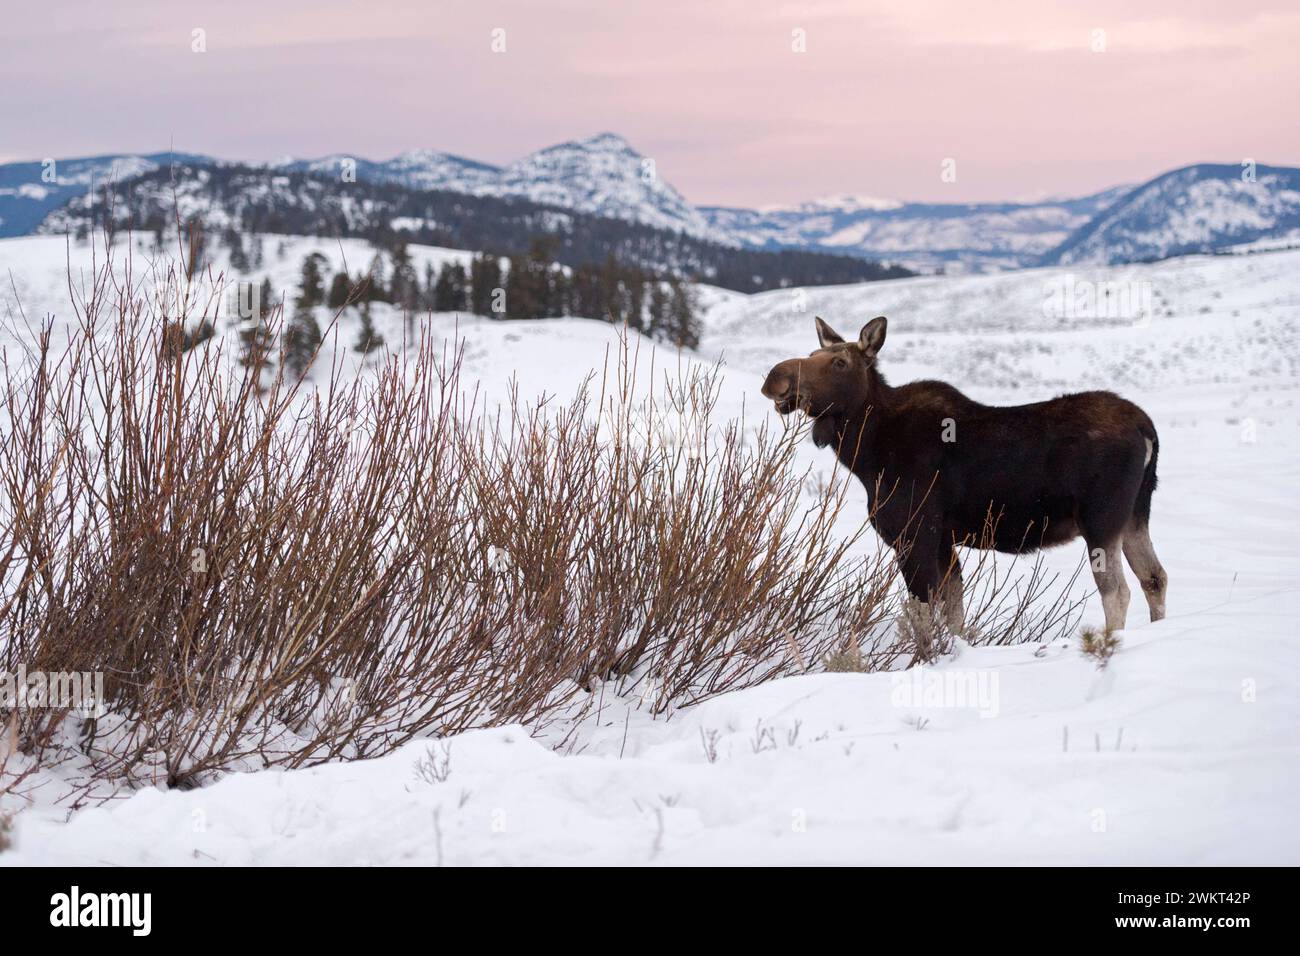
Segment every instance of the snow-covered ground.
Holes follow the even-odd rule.
[[[847,335],[878,313],[892,322],[880,364],[892,381],[944,377],[984,402],[1022,403],[1081,388],[1110,387],[1143,404],[1161,431],[1160,486],[1155,498],[1151,535],[1170,576],[1168,619],[1148,624],[1137,588],[1121,648],[1102,672],[1068,640],[1046,646],[966,647],[931,670],[889,674],[810,674],[727,695],[654,721],[631,699],[609,699],[576,728],[553,725],[539,735],[511,726],[412,744],[377,761],[235,775],[192,792],[145,791],[67,816],[43,787],[14,823],[14,845],[0,863],[903,863],[1112,863],[1119,864],[1300,863],[1300,837],[1292,824],[1300,803],[1300,421],[1300,251],[1237,257],[1198,257],[1110,269],[1038,270],[984,277],[928,278],[751,296],[705,289],[707,334],[693,361],[726,363],[718,417],[743,414],[755,424],[771,413],[757,388],[772,362],[813,349],[812,315],[821,315]],[[567,394],[618,345],[609,325],[577,319],[506,323],[438,314],[432,326],[466,339],[465,376],[500,398],[512,373],[524,394]],[[30,320],[67,310],[62,239],[0,240],[0,342],[23,331],[10,312],[16,287]],[[268,237],[268,267],[278,288],[290,288],[309,248],[361,270],[370,257],[365,246],[290,239],[282,260]],[[1048,567],[1070,574],[1082,555],[1082,544],[1048,552]],[[397,342],[402,321],[377,308],[378,331]],[[418,265],[461,253],[411,248]],[[804,461],[829,473],[831,456],[808,447]],[[1089,294],[1138,309],[1089,308]],[[1083,621],[1100,624],[1100,606],[1089,597]],[[659,351],[656,362],[672,367],[679,357]]]

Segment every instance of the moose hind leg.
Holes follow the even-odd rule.
[[[1121,541],[1117,539],[1107,544],[1088,541],[1089,560],[1104,610],[1106,631],[1124,629],[1130,596],[1130,590],[1124,578],[1121,560]]]
[[[1149,607],[1151,622],[1165,618],[1166,603],[1167,575],[1154,550],[1146,523],[1134,520],[1126,529],[1123,541],[1123,553],[1130,567],[1138,578]]]

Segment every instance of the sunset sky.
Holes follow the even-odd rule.
[[[247,161],[342,152],[381,160],[409,148],[434,148],[502,165],[549,144],[608,130],[622,134],[695,204],[764,205],[845,193],[923,200],[966,201],[1080,194],[1200,161],[1300,164],[1300,4],[1289,2],[1000,0],[987,4],[938,0],[833,0],[799,3],[734,0],[616,0],[284,2],[134,0],[130,3],[0,1],[0,161],[174,148]],[[941,164],[956,160],[957,182],[941,181]],[[205,30],[206,52],[193,51],[195,29]],[[504,30],[505,52],[491,49],[497,28]]]

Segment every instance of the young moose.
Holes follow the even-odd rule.
[[[761,390],[783,416],[797,409],[815,419],[811,434],[817,447],[834,446],[839,460],[859,478],[868,492],[874,529],[895,549],[909,593],[922,602],[941,601],[950,627],[959,633],[964,625],[956,544],[1021,554],[1083,537],[1103,604],[1107,629],[1123,628],[1130,596],[1118,558],[1121,550],[1141,583],[1153,622],[1164,617],[1167,576],[1153,549],[1147,528],[1155,483],[1159,442],[1151,419],[1137,406],[1107,391],[1085,392],[1027,405],[996,407],[979,404],[944,382],[921,381],[891,388],[875,367],[888,322],[878,316],[863,328],[857,341],[847,343],[819,317],[816,325],[821,347],[806,358],[785,360],[771,370]]]

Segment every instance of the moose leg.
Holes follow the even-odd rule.
[[[1123,553],[1130,567],[1138,578],[1149,607],[1151,622],[1165,618],[1165,604],[1167,581],[1166,572],[1155,554],[1146,523],[1134,519],[1125,530],[1123,541]]]
[[[909,624],[917,644],[911,663],[931,661],[935,654],[947,652],[949,642],[944,631],[955,632],[952,606],[944,601],[951,589],[956,602],[956,614],[961,617],[960,587],[953,588],[949,571],[951,564],[948,558],[939,560],[939,539],[937,535],[919,535],[898,551],[900,567],[909,592],[914,602],[903,609],[904,618]],[[934,604],[937,600],[942,603],[946,620],[940,625]]]
[[[920,602],[927,604],[939,596],[938,592],[943,577],[939,569],[937,541],[931,540],[931,536],[919,535],[904,544],[900,543],[896,545],[900,568],[904,581],[911,596]]]
[[[939,575],[938,598],[941,602],[948,628],[955,636],[962,636],[965,628],[965,620],[963,602],[963,587],[961,565],[955,548],[949,548],[946,555],[941,556],[937,569]]]
[[[1090,540],[1087,543],[1091,568],[1103,606],[1106,631],[1123,629],[1130,597],[1130,592],[1124,577],[1120,559],[1121,549],[1120,538],[1105,544]]]

